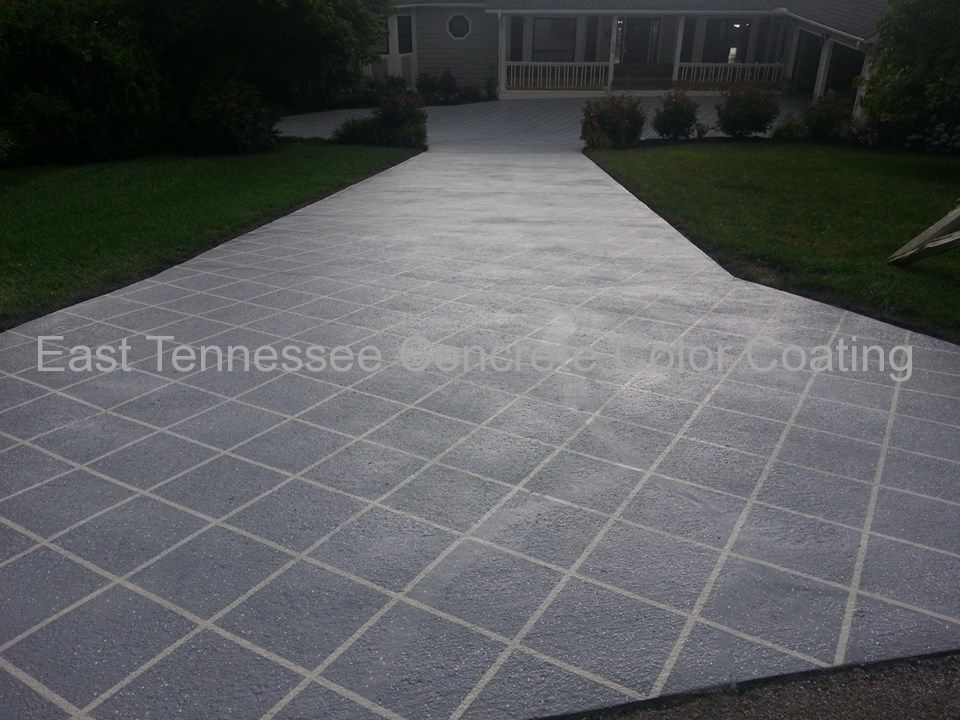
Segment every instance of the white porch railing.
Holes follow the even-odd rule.
[[[606,89],[609,69],[609,63],[591,62],[506,62],[506,89]]]
[[[687,83],[711,85],[736,84],[779,84],[783,79],[784,66],[780,63],[679,63],[678,79],[679,83]]]

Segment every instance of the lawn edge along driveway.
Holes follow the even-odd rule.
[[[888,256],[960,202],[960,160],[856,148],[753,140],[660,143],[629,150],[586,152],[587,157],[735,276],[960,343],[960,252],[934,257],[902,269],[886,264]]]
[[[279,152],[228,156],[160,156],[73,166],[35,166],[0,170],[0,285],[0,329],[7,329],[39,316],[126,285],[184,261],[241,234],[341,190],[412,157],[416,150],[340,145],[322,140],[283,140]]]

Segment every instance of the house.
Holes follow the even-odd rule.
[[[830,92],[856,94],[856,78],[865,72],[875,26],[888,0],[463,0],[400,0],[395,15],[388,17],[389,37],[378,72],[404,78],[411,86],[419,73],[451,71],[462,84],[482,88],[495,82],[500,98],[533,93],[587,94],[608,91],[659,91],[671,87],[709,91],[740,83],[760,84],[807,93],[816,98]]]

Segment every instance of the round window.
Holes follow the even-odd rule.
[[[467,17],[463,15],[453,15],[448,21],[448,31],[453,38],[461,39],[467,36],[470,31],[470,23]]]

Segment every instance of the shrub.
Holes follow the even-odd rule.
[[[706,123],[698,122],[695,126],[695,132],[697,139],[701,139],[705,137],[709,134],[710,128]]]
[[[185,128],[186,143],[197,151],[220,153],[246,153],[277,149],[277,135],[273,129],[274,119],[266,109],[256,88],[237,80],[228,80],[223,85],[215,84],[203,89],[193,103]]]
[[[657,109],[653,123],[654,130],[662,137],[670,139],[686,139],[695,134],[699,105],[683,92],[674,90],[664,94],[661,100],[661,107]]]
[[[807,128],[803,119],[795,114],[791,113],[782,119],[774,128],[772,134],[772,139],[783,142],[794,142],[802,140],[807,137]]]
[[[12,161],[16,150],[16,143],[12,133],[0,127],[0,166],[8,164]]]
[[[584,106],[581,127],[581,138],[589,149],[616,149],[634,146],[638,143],[646,122],[646,116],[641,108],[639,99],[623,95],[616,95],[589,102]]]
[[[347,144],[357,144],[380,145],[399,147],[426,148],[427,133],[426,126],[426,113],[418,97],[407,94],[398,94],[385,99],[375,112],[373,117],[349,119],[334,132],[334,140]]]
[[[804,122],[808,137],[812,140],[820,142],[829,142],[838,140],[845,136],[850,125],[853,109],[853,103],[847,98],[840,96],[828,96],[821,99],[807,108],[804,114]]]
[[[955,155],[960,154],[960,125],[952,127],[942,123],[925,132],[916,133],[906,138],[905,144],[906,148],[933,154],[946,154]]]
[[[449,69],[439,76],[426,72],[420,74],[415,82],[418,95],[425,105],[445,105],[475,102],[483,99],[480,90],[472,86],[460,87],[458,81]]]
[[[427,116],[422,103],[416,96],[404,93],[390,96],[385,99],[375,111],[374,116],[382,122],[385,128],[392,130],[408,125],[425,124]]]
[[[381,121],[373,117],[365,117],[363,118],[352,118],[345,121],[333,134],[333,139],[344,144],[369,145],[386,145],[385,129]]]
[[[742,87],[725,92],[721,103],[717,105],[718,126],[724,134],[734,137],[744,137],[767,132],[779,113],[778,104],[771,93],[751,87]]]

